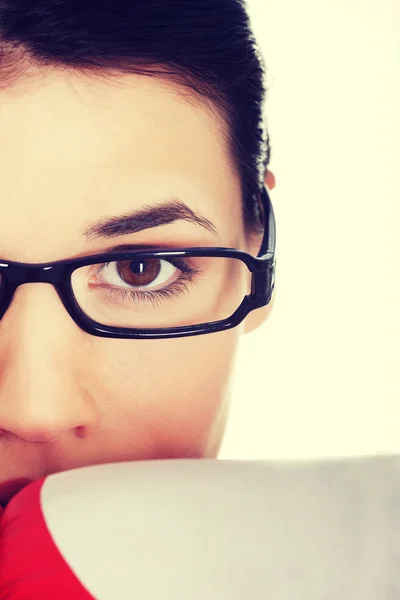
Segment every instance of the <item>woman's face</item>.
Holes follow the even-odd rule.
[[[95,254],[123,244],[146,244],[164,246],[220,246],[238,248],[256,254],[261,239],[248,243],[242,224],[239,179],[231,168],[217,116],[200,105],[190,104],[177,94],[177,89],[161,80],[124,74],[118,81],[91,79],[53,72],[35,86],[18,86],[0,92],[0,124],[1,136],[0,167],[1,214],[0,227],[0,258],[18,262],[41,263]],[[55,289],[46,283],[20,285],[0,325],[0,504],[4,499],[4,481],[36,478],[77,467],[108,462],[165,458],[216,457],[227,421],[231,377],[239,336],[261,319],[258,310],[240,326],[227,332],[178,339],[152,340],[109,339],[92,336],[79,329],[64,308]],[[219,235],[195,223],[182,220],[112,239],[86,239],[82,232],[97,220],[117,216],[173,198],[180,198],[189,208],[211,221]]]

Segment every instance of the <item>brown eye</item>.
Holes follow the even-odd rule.
[[[161,260],[154,258],[150,258],[148,259],[126,260],[117,262],[117,271],[123,282],[133,286],[147,286],[157,279],[161,270]]]
[[[182,271],[178,267],[174,266],[171,262],[157,258],[144,258],[139,257],[131,259],[111,262],[98,265],[98,270],[91,282],[93,284],[99,283],[134,290],[141,290],[152,291],[167,286],[177,279]],[[97,278],[101,275],[101,279]]]

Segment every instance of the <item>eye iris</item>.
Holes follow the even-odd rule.
[[[161,270],[160,259],[152,258],[154,259],[137,260],[133,260],[122,261],[117,264],[117,270],[119,275],[123,280],[126,283],[133,286],[146,286],[153,282],[158,276]]]

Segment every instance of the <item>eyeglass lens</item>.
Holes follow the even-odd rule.
[[[71,282],[76,302],[85,314],[99,324],[119,328],[164,328],[199,325],[229,318],[241,304],[245,296],[251,293],[251,272],[241,260],[229,257],[192,257],[144,258],[135,256],[131,259],[89,265],[78,268],[72,273]]]

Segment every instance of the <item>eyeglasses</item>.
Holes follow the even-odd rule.
[[[257,257],[236,249],[224,248],[186,248],[141,250],[135,249],[37,265],[13,262],[0,262],[0,319],[4,316],[18,287],[23,284],[37,282],[48,283],[54,286],[64,306],[76,324],[87,333],[100,337],[130,339],[155,339],[191,336],[227,330],[240,324],[251,311],[267,305],[271,301],[275,279],[275,245],[276,229],[274,213],[267,187],[263,187],[262,194],[265,228],[262,244]]]

